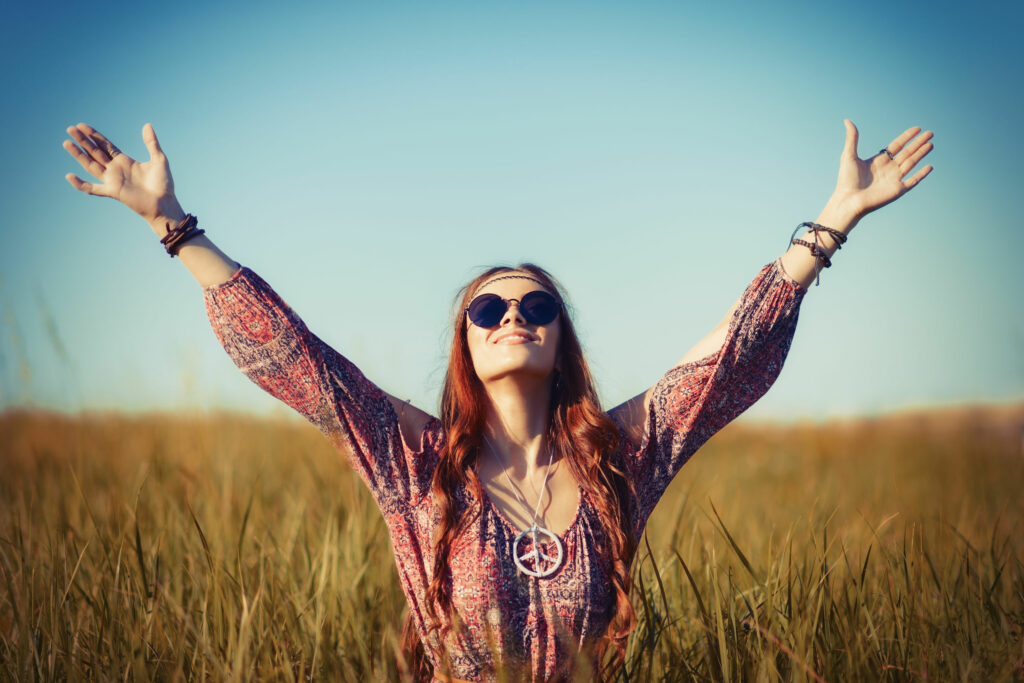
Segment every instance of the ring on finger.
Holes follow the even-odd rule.
[[[895,155],[889,151],[887,147],[886,147],[881,150],[880,150],[879,154],[883,153],[887,155],[891,161],[895,161]]]
[[[108,142],[104,142],[104,149],[112,161],[120,152],[114,145]]]

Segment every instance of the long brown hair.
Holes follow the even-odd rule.
[[[563,306],[559,349],[560,367],[554,372],[546,440],[554,455],[565,459],[575,479],[580,483],[597,512],[605,540],[594,550],[610,560],[616,605],[607,631],[592,651],[599,668],[610,651],[611,656],[598,675],[609,679],[624,663],[626,641],[637,620],[630,601],[630,568],[636,547],[629,515],[630,485],[623,473],[608,459],[618,444],[618,430],[601,408],[595,386],[569,315]],[[426,591],[428,633],[439,631],[442,640],[455,620],[448,563],[452,545],[461,532],[481,514],[485,492],[474,468],[484,433],[488,397],[473,367],[467,340],[464,310],[481,283],[501,272],[516,271],[529,273],[565,301],[561,288],[551,275],[538,266],[527,263],[514,267],[494,267],[483,272],[459,292],[453,323],[453,340],[441,400],[441,417],[446,443],[432,478],[432,492],[441,515],[434,540],[435,552],[432,579]],[[432,669],[410,615],[403,630],[403,650],[416,679],[432,677]],[[463,487],[472,494],[473,504],[462,510],[452,493]],[[438,618],[438,606],[445,619]]]

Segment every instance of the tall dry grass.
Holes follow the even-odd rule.
[[[229,416],[68,417],[10,412],[0,419],[0,678],[16,680],[270,680],[390,680],[402,677],[395,655],[404,604],[382,519],[360,481],[315,430],[307,426]],[[795,426],[732,425],[717,436],[685,467],[653,516],[635,568],[638,623],[621,680],[1021,680],[1024,676],[1024,534],[1022,405],[1003,410],[966,410],[856,422]]]

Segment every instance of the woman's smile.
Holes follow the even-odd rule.
[[[498,334],[492,343],[497,344],[523,344],[537,341],[537,337],[528,332],[520,330],[508,330]]]

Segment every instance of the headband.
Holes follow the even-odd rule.
[[[521,274],[516,274],[512,275],[505,275],[493,278],[484,282],[484,283],[479,286],[473,296],[475,297],[477,292],[493,282],[509,279],[521,279],[530,280],[542,286],[546,290],[551,290],[550,286],[542,281],[532,276]]]

